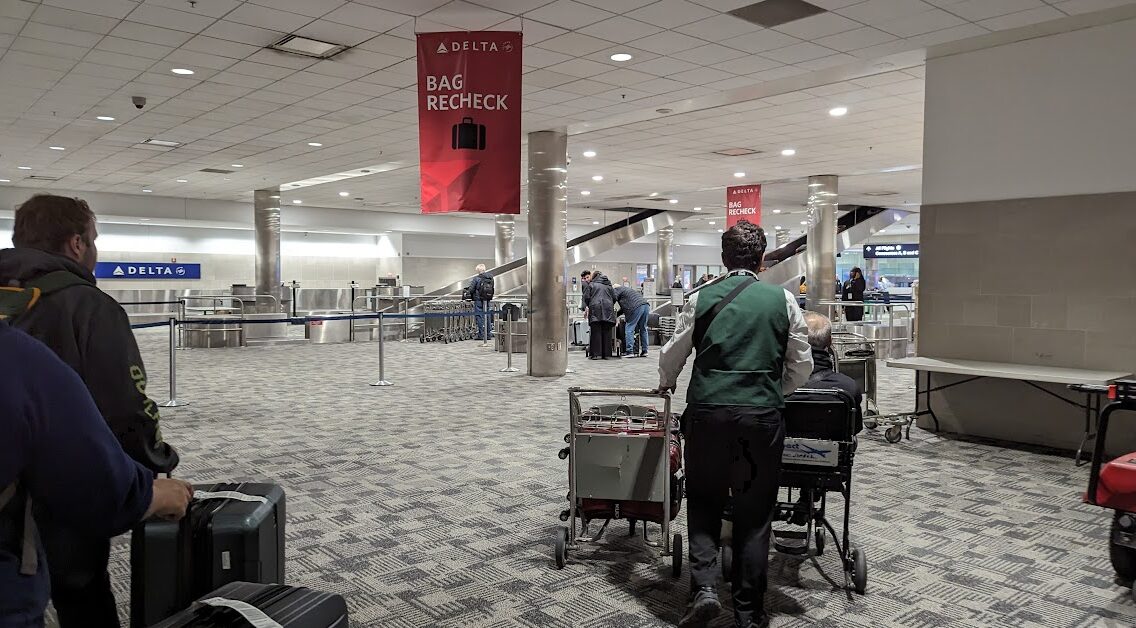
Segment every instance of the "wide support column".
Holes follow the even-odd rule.
[[[674,232],[673,227],[666,227],[659,230],[656,235],[657,245],[656,270],[656,295],[668,295],[675,279],[674,258],[673,254]]]
[[[836,278],[836,247],[838,195],[838,177],[834,175],[809,176],[808,183],[807,214],[806,280],[808,288],[806,302],[807,309],[823,313],[831,317],[831,308],[819,305],[820,300],[833,300]]]
[[[531,132],[528,136],[528,276],[529,298],[528,323],[528,374],[537,377],[557,377],[566,374],[568,360],[566,343],[567,333],[566,264],[567,162],[567,135],[565,129]]]
[[[513,215],[505,214],[497,214],[495,220],[495,266],[500,266],[508,263],[514,261],[514,252],[515,220]]]
[[[278,187],[254,190],[254,233],[255,253],[254,270],[256,295],[273,295],[281,299],[281,267],[280,244],[281,233],[280,212],[280,192]],[[258,298],[258,306],[262,304]]]

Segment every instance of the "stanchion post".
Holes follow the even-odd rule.
[[[379,380],[369,384],[372,386],[392,386],[393,383],[385,379],[385,356],[384,347],[385,343],[384,336],[384,314],[380,310],[378,319],[379,341]]]
[[[489,342],[490,317],[489,314],[489,302],[485,301],[479,301],[482,305],[483,323],[483,329],[481,330],[483,335],[481,347],[488,346]]]
[[[180,407],[189,404],[187,402],[179,401],[176,394],[176,355],[178,342],[177,317],[169,317],[169,400],[165,402],[158,404],[161,407]]]
[[[513,338],[514,328],[513,311],[511,307],[503,310],[505,317],[506,331],[507,335],[505,341],[505,345],[507,356],[507,366],[499,371],[502,372],[517,372],[519,369],[513,366]]]
[[[571,339],[572,335],[572,326],[571,313],[572,307],[569,305],[566,309],[567,322],[566,329],[567,330],[565,347],[569,349],[572,345]],[[575,370],[568,366],[565,371],[565,374],[576,374]],[[571,355],[570,351],[568,355]]]

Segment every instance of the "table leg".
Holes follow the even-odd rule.
[[[1090,438],[1093,439],[1094,445],[1097,433],[1094,428],[1094,414],[1096,419],[1095,429],[1099,429],[1099,397],[1091,393],[1086,393],[1084,432],[1075,456],[1075,466],[1082,466],[1092,462],[1092,454],[1090,453],[1088,460],[1083,460],[1082,458],[1085,447]]]

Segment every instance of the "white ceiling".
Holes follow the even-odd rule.
[[[417,128],[414,32],[471,29],[524,30],[524,127],[529,130],[593,122],[842,67],[950,41],[1125,4],[1132,0],[811,0],[830,12],[767,30],[724,13],[753,0],[196,0],[0,0],[0,176],[17,186],[140,194],[144,186],[158,196],[246,200],[255,188],[377,165],[387,171],[338,183],[306,187],[289,196],[317,206],[417,211]],[[919,172],[911,169],[921,162],[923,78],[921,65],[900,68],[876,67],[871,74],[709,109],[652,119],[572,136],[571,200],[574,220],[585,222],[603,215],[583,208],[648,203],[607,199],[653,193],[680,199],[678,207],[720,211],[723,186],[741,182],[791,180],[818,173],[842,174],[842,202],[900,205],[919,202]],[[289,32],[355,47],[330,60],[319,61],[263,49]],[[767,186],[765,206],[792,209],[804,196],[802,183]],[[736,146],[765,152],[740,159],[714,155],[710,152]],[[166,152],[136,146],[151,137],[184,143]],[[837,104],[850,107],[846,118],[830,118],[825,111]],[[149,105],[139,112],[130,103],[131,96],[146,96]],[[616,51],[635,55],[625,64],[608,59]],[[48,185],[27,179],[31,175],[60,177]],[[230,175],[200,173],[201,168],[233,169]],[[171,74],[175,66],[194,69],[192,77]],[[587,148],[600,153],[594,160],[579,156]],[[881,190],[899,193],[888,197],[864,196]],[[795,157],[779,156],[786,146],[798,150]]]

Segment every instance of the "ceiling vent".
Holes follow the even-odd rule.
[[[288,35],[267,47],[271,49],[297,55],[322,59],[328,59],[347,49],[346,45],[329,43],[296,35]]]
[[[713,151],[712,154],[735,157],[740,156],[752,155],[762,153],[763,151],[746,148],[729,148],[727,149]]]
[[[766,0],[729,11],[731,15],[766,28],[771,28],[779,26],[801,19],[826,12],[826,10],[803,0]]]
[[[235,170],[229,170],[214,168],[205,168],[200,170],[200,172],[218,174],[232,174]]]
[[[60,180],[61,177],[56,176],[40,175],[33,175],[26,177],[26,179],[36,181],[47,181],[52,182]]]

